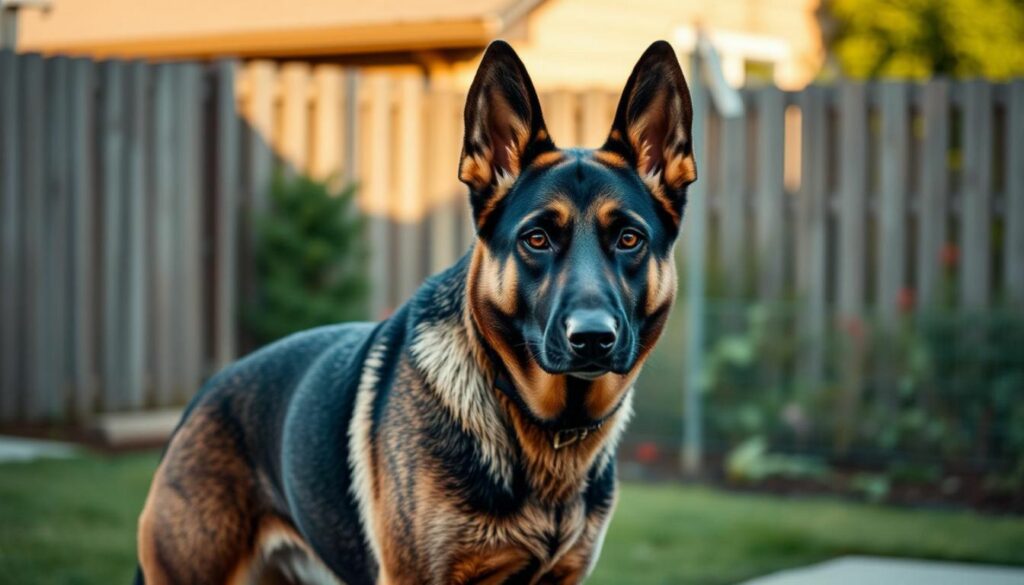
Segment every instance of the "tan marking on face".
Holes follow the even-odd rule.
[[[664,177],[666,184],[673,188],[678,189],[697,180],[697,175],[695,163],[693,156],[672,155],[666,163],[664,173]]]
[[[574,213],[574,207],[567,198],[561,196],[549,202],[546,209],[554,212],[557,216],[555,222],[560,227],[564,227],[568,225]]]
[[[549,135],[545,129],[541,128],[537,133],[535,137],[536,142],[537,141],[542,141],[548,138]]]
[[[531,167],[542,168],[553,166],[563,161],[565,158],[563,153],[556,150],[552,150],[539,154],[531,163]]]
[[[597,150],[593,152],[593,158],[604,165],[616,168],[625,168],[628,166],[626,160],[620,155],[611,151],[601,150]]]
[[[610,139],[615,140],[621,140],[622,138],[620,131],[616,129],[610,132],[609,137]]]
[[[618,202],[612,199],[602,198],[596,202],[596,216],[600,224],[603,228],[607,228],[614,220],[614,212],[620,208]]]

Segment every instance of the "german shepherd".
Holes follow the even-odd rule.
[[[138,528],[139,579],[154,585],[189,583],[499,584],[580,583],[595,565],[616,499],[615,447],[631,413],[634,380],[662,330],[675,295],[676,277],[672,256],[689,184],[697,178],[691,142],[691,100],[677,57],[668,42],[655,42],[642,56],[626,83],[607,141],[599,150],[557,149],[545,127],[537,94],[521,61],[509,45],[498,40],[487,48],[468,94],[459,178],[468,186],[477,234],[476,243],[456,265],[427,280],[410,301],[382,323],[328,326],[293,335],[239,361],[210,379],[185,411],[152,482]]]

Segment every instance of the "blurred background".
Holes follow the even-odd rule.
[[[676,47],[693,92],[699,181],[693,187],[678,251],[681,294],[668,329],[638,382],[635,419],[619,453],[624,492],[593,583],[731,583],[850,554],[1024,565],[1024,172],[1024,3],[1020,0],[498,0],[460,1],[0,0],[0,552],[0,583],[103,583],[128,581],[134,566],[134,524],[162,444],[188,399],[211,373],[259,345],[314,324],[387,317],[429,275],[453,263],[474,239],[464,188],[456,177],[465,93],[486,43],[503,37],[520,53],[537,87],[550,133],[559,146],[598,147],[606,137],[619,93],[635,61],[651,41],[664,38]],[[1024,583],[1024,573],[962,574],[952,565],[928,565],[930,583]],[[757,583],[828,583],[832,577],[796,572]],[[857,572],[874,560],[858,557],[818,570]]]

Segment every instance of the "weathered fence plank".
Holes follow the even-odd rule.
[[[180,65],[178,80],[179,92],[176,130],[181,150],[178,173],[180,183],[178,193],[180,276],[177,286],[181,298],[182,340],[179,345],[181,374],[179,385],[179,396],[192,396],[206,372],[205,358],[207,354],[203,324],[207,322],[205,315],[203,253],[205,213],[203,208],[204,194],[204,162],[209,154],[205,146],[206,129],[203,123],[203,114],[208,94],[202,68],[195,64]]]
[[[921,142],[921,154],[918,205],[918,237],[916,261],[916,276],[918,307],[922,310],[933,308],[940,302],[939,292],[943,268],[941,261],[942,249],[946,243],[949,188],[950,176],[948,166],[949,146],[950,82],[943,80],[935,80],[927,83],[923,88],[921,111],[923,120]]]
[[[240,155],[239,140],[241,135],[234,91],[235,87],[236,63],[232,61],[220,61],[215,65],[216,143],[216,179],[214,220],[216,224],[214,249],[214,341],[214,361],[217,369],[224,367],[237,357],[238,307],[236,301],[238,295],[236,284],[238,280],[238,237],[240,177],[239,168]],[[322,133],[331,132],[325,129]]]
[[[781,300],[785,282],[785,262],[787,254],[783,251],[786,200],[783,181],[784,149],[780,147],[784,142],[784,94],[775,87],[765,87],[758,92],[757,194],[756,221],[758,280],[758,289],[760,297],[771,302]]]
[[[610,130],[612,121],[611,110],[614,106],[611,95],[605,91],[597,89],[584,92],[580,97],[581,117],[580,139],[581,145],[587,148],[597,148],[604,143]]]
[[[722,178],[720,214],[722,260],[725,276],[726,295],[731,299],[739,299],[744,293],[744,279],[746,272],[745,238],[746,228],[746,146],[746,118],[742,116],[723,119],[721,125],[721,139],[718,144]]]
[[[96,203],[94,155],[95,69],[92,60],[76,59],[70,62],[69,85],[67,154],[70,204],[70,283],[71,299],[69,304],[70,348],[69,379],[72,394],[71,411],[77,420],[85,420],[93,413],[96,403],[96,358],[97,332],[95,278],[96,255],[95,250],[96,233],[95,216]]]
[[[46,87],[45,104],[47,120],[46,131],[45,215],[44,220],[47,247],[45,251],[43,303],[45,308],[45,321],[42,332],[47,365],[41,387],[45,393],[44,419],[50,420],[66,416],[67,399],[68,347],[69,339],[65,332],[67,321],[68,293],[69,217],[69,186],[66,145],[68,138],[68,58],[56,57],[46,60]]]
[[[308,63],[296,62],[282,64],[280,78],[282,86],[282,134],[280,142],[281,156],[287,163],[286,167],[290,173],[297,173],[308,168],[309,156],[308,121],[310,100],[309,85],[310,69]]]
[[[179,312],[180,303],[177,252],[180,248],[178,215],[175,200],[183,195],[178,191],[177,175],[181,153],[179,133],[175,131],[178,93],[178,65],[162,64],[154,70],[153,124],[153,148],[152,255],[150,264],[152,293],[152,369],[155,405],[167,406],[175,402],[175,380],[180,374],[177,355],[182,336],[180,332],[182,316]]]
[[[801,334],[806,350],[801,376],[812,388],[817,388],[823,378],[824,352],[821,341],[825,336],[827,317],[826,311],[827,257],[826,253],[827,205],[826,181],[827,145],[826,100],[822,87],[810,86],[801,93],[802,116],[801,133],[801,179],[798,234],[796,255],[802,269],[798,270],[800,288],[799,293],[803,300],[800,318]]]
[[[343,70],[337,65],[318,65],[313,71],[313,127],[314,137],[309,168],[314,177],[321,179],[338,176],[343,170],[343,142],[344,136],[343,123],[344,113],[343,94]]]
[[[425,144],[423,82],[419,75],[403,75],[399,80],[397,90],[398,102],[397,106],[396,151],[396,191],[394,195],[395,205],[390,214],[396,219],[397,230],[397,272],[395,280],[395,291],[397,296],[393,301],[396,306],[412,295],[426,275],[424,269],[426,255],[423,248],[421,222],[424,212],[424,184],[423,161]]]
[[[883,326],[894,326],[900,310],[901,291],[905,285],[905,251],[907,242],[906,225],[906,205],[908,184],[909,136],[908,86],[903,83],[892,82],[881,85],[881,106],[880,185],[878,215],[878,251],[879,274],[876,296],[877,308]]]
[[[380,318],[392,305],[392,281],[390,277],[391,250],[388,217],[390,212],[392,135],[391,120],[392,105],[390,78],[380,73],[366,75],[365,91],[366,122],[360,130],[362,137],[359,144],[365,154],[362,161],[364,166],[360,173],[362,179],[361,208],[369,217],[370,267],[369,271],[372,294],[370,301],[371,318]]]
[[[22,203],[20,193],[21,157],[22,149],[18,125],[22,118],[18,92],[19,67],[23,60],[8,50],[0,50],[0,288],[3,292],[0,296],[0,422],[15,420],[20,412],[23,364],[22,353],[23,347],[22,332],[24,328],[22,263],[24,253],[22,233]]]
[[[542,110],[549,134],[556,144],[562,148],[575,147],[580,145],[576,115],[576,95],[568,91],[562,90],[542,94]]]
[[[991,230],[992,147],[993,133],[992,85],[981,81],[972,81],[964,84],[963,129],[963,169],[960,208],[961,221],[960,232],[960,246],[962,257],[959,265],[960,305],[966,309],[980,309],[985,307],[990,298],[991,258],[990,244]]]
[[[103,64],[101,82],[101,111],[99,124],[101,163],[100,173],[102,216],[102,313],[103,325],[101,333],[102,345],[102,375],[103,409],[114,410],[122,407],[122,391],[125,379],[123,352],[124,329],[123,324],[125,301],[121,284],[123,265],[123,196],[122,163],[124,156],[125,99],[123,63],[110,61]]]
[[[460,191],[457,179],[457,150],[460,146],[457,120],[458,104],[454,92],[443,87],[434,89],[428,100],[432,114],[428,118],[427,147],[427,170],[430,187],[430,205],[429,214],[431,243],[430,248],[430,272],[435,273],[451,265],[457,257],[459,244],[458,230],[462,216],[462,201],[453,196]]]
[[[127,65],[127,107],[128,113],[125,149],[126,182],[124,189],[125,253],[122,277],[125,287],[125,304],[120,308],[124,313],[124,344],[121,359],[125,361],[125,375],[122,399],[124,407],[135,410],[145,405],[147,342],[148,294],[145,263],[149,256],[147,247],[146,220],[150,200],[147,155],[149,144],[148,120],[150,115],[148,87],[149,80],[148,67],[145,63],[136,61]]]
[[[866,87],[859,83],[846,83],[840,86],[839,171],[838,271],[838,308],[843,317],[861,317],[864,309],[866,288],[865,274],[866,266],[867,208],[868,105]]]
[[[1024,80],[1017,80],[1009,86],[1006,117],[1007,122],[1006,145],[1004,155],[1005,184],[1006,188],[1006,232],[1004,247],[1004,276],[1007,300],[1018,309],[1024,307],[1024,164],[1020,161],[1024,161]]]
[[[23,57],[20,82],[22,111],[21,116],[22,176],[21,193],[24,212],[25,247],[23,276],[25,284],[25,316],[24,335],[21,341],[25,345],[27,372],[23,384],[25,395],[25,418],[30,421],[40,421],[47,415],[49,403],[51,365],[48,360],[47,338],[45,332],[48,309],[45,304],[47,250],[48,246],[47,221],[45,114],[45,65],[41,56],[32,54]]]

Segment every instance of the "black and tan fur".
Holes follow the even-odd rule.
[[[455,266],[428,280],[408,303],[383,323],[329,326],[294,335],[244,358],[210,380],[189,406],[155,475],[138,527],[141,576],[147,584],[210,583],[482,584],[580,583],[595,564],[615,501],[615,445],[631,413],[634,379],[661,331],[676,291],[672,251],[683,213],[686,186],[697,178],[690,142],[690,98],[675,55],[666,42],[652,44],[628,80],[607,143],[599,150],[558,150],[548,135],[534,89],[521,62],[506,43],[496,42],[487,51],[466,102],[466,136],[459,176],[469,187],[479,240]]]

